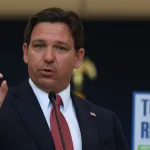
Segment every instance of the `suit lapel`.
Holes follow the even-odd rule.
[[[75,108],[76,112],[79,125],[81,133],[82,139],[82,150],[96,150],[97,142],[97,137],[98,139],[97,132],[97,128],[96,117],[94,111],[90,110],[90,109],[86,103],[85,101],[78,97],[73,94],[72,93],[72,98]]]
[[[19,114],[23,122],[29,131],[31,135],[35,140],[40,150],[52,150],[53,148],[53,142],[51,134],[45,118],[41,108],[37,100],[35,95],[32,90],[32,89],[29,84],[28,81],[25,81],[19,88],[19,92],[13,95],[16,97],[16,107]]]

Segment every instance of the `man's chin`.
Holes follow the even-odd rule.
[[[41,89],[47,92],[54,91],[54,90],[56,87],[56,82],[54,80],[50,79],[43,79],[45,80],[40,80],[39,83],[40,88],[43,88]],[[57,86],[58,86],[58,85],[57,84]]]

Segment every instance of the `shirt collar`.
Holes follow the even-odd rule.
[[[61,96],[63,103],[64,109],[64,113],[66,111],[68,107],[71,100],[70,93],[70,85],[69,83],[68,87],[59,93],[57,94]]]
[[[37,87],[31,79],[30,77],[29,79],[29,83],[31,86],[34,92],[34,93],[36,96],[40,104],[40,105],[44,105],[44,107],[48,107],[50,103],[50,101],[48,97],[48,93],[44,91]],[[57,94],[61,96],[63,102],[63,106],[64,112],[66,111],[69,105],[71,99],[70,92],[70,85],[69,83],[68,87],[59,93]]]
[[[34,92],[35,96],[36,96],[38,101],[40,104],[41,105],[45,107],[43,108],[47,108],[49,105],[50,101],[48,97],[48,93],[44,91],[37,87],[31,79],[30,77],[29,79],[29,83],[31,86]]]

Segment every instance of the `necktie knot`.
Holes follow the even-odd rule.
[[[62,98],[58,95],[56,95],[56,101],[55,102],[56,106],[60,107],[61,104],[62,106],[63,101],[62,103]]]

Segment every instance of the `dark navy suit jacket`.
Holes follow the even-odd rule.
[[[55,150],[53,140],[48,126],[40,106],[37,99],[30,86],[28,80],[26,80],[18,86],[14,88],[10,88],[8,92],[7,96],[0,110],[0,150]],[[81,133],[82,137],[82,150],[129,150],[119,121],[116,115],[112,112],[103,108],[97,106],[88,101],[82,99],[72,94],[72,98],[76,113]],[[90,114],[91,111],[96,116]]]

